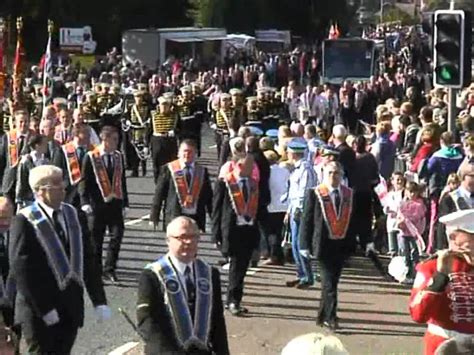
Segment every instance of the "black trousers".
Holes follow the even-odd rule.
[[[177,158],[177,153],[178,149],[177,140],[175,137],[164,137],[152,136],[150,140],[153,165],[154,176],[155,182],[157,181],[160,171],[161,166],[170,162]]]
[[[228,134],[221,131],[215,131],[215,141],[217,148],[217,155],[219,162],[219,167],[223,165],[227,160],[228,157],[230,153],[230,147],[228,143],[230,139]],[[223,147],[227,145],[228,147],[226,149]]]
[[[336,255],[330,255],[326,258],[320,259],[318,264],[321,278],[321,298],[318,316],[318,322],[321,323],[325,321],[330,322],[335,322],[337,315],[337,301],[338,285],[345,259]]]
[[[353,231],[355,235],[359,237],[359,244],[363,252],[365,252],[367,244],[373,241],[372,229],[373,213],[373,208],[372,191],[357,191],[357,189],[354,193],[354,205],[353,212],[354,216],[353,220],[354,222]]]
[[[59,321],[61,322],[51,326],[47,326],[42,319],[35,318],[31,327],[24,327],[24,337],[27,347],[26,354],[45,355],[66,355],[70,354],[78,332],[78,328],[66,322]]]
[[[100,271],[111,272],[115,271],[119,255],[122,240],[124,232],[124,223],[122,207],[118,201],[113,201],[110,203],[102,206],[94,210],[91,225],[92,239],[95,246],[96,259],[99,264]],[[108,227],[110,234],[110,239],[104,268],[102,268],[102,256],[104,237],[106,230]]]
[[[227,304],[234,303],[239,306],[243,297],[244,281],[249,265],[252,254],[252,250],[240,250],[232,255],[229,259],[230,264],[229,267],[229,281],[227,295]]]
[[[275,213],[267,213],[261,231],[262,236],[261,241],[261,252],[268,252],[270,257],[279,261],[283,261],[284,259],[282,245],[281,247],[282,239],[283,222],[284,220],[285,212],[277,212]]]

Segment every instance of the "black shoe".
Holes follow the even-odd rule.
[[[294,279],[296,280],[286,281],[286,286],[289,287],[294,287],[298,285],[300,283],[299,279]]]
[[[322,323],[322,327],[328,328],[331,331],[335,331],[339,329],[339,326],[337,321],[336,320],[334,321],[325,321]]]
[[[112,284],[115,284],[119,282],[117,277],[115,273],[116,272],[104,272],[103,276],[103,280]]]
[[[312,283],[308,282],[299,282],[296,286],[297,289],[307,289],[311,287],[312,285]]]
[[[251,267],[253,268],[257,268],[258,266],[259,261],[258,260],[255,260],[251,261]]]
[[[248,309],[245,308],[235,304],[236,303],[230,303],[228,307],[229,312],[234,316],[241,316],[244,314],[248,313]]]
[[[138,177],[139,175],[138,174],[138,170],[133,170],[131,174],[131,177]]]

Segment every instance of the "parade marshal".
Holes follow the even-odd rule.
[[[221,295],[220,276],[218,270],[212,267],[198,257],[199,229],[195,221],[189,217],[181,216],[171,221],[167,227],[167,235],[168,253],[146,267],[140,277],[138,293],[137,310],[138,329],[145,341],[145,354],[150,355],[229,355],[229,349]]]

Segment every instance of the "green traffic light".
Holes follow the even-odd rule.
[[[440,73],[440,77],[444,80],[448,81],[452,79],[453,77],[452,73],[445,67],[443,67]]]

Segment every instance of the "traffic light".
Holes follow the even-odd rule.
[[[437,10],[434,15],[434,36],[433,41],[434,52],[433,56],[434,60],[434,84],[449,88],[461,88],[469,83],[471,75],[471,60],[470,55],[471,51],[470,47],[471,43],[471,27],[470,14],[462,10]]]

